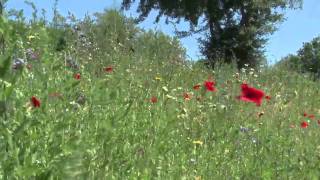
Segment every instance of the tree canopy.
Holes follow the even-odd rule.
[[[207,57],[209,64],[213,66],[216,61],[221,61],[229,63],[235,60],[240,69],[245,63],[253,66],[257,65],[259,61],[263,56],[263,48],[267,40],[267,36],[277,30],[275,25],[283,20],[283,10],[289,8],[296,8],[301,7],[302,0],[173,0],[140,0],[138,6],[137,11],[139,14],[138,21],[143,21],[149,14],[153,10],[158,10],[158,15],[154,21],[158,22],[162,16],[166,16],[167,23],[174,19],[176,24],[183,20],[189,22],[190,26],[190,30],[184,31],[176,30],[176,34],[183,37],[203,32],[207,35],[199,40],[201,47],[201,52]],[[128,10],[136,0],[123,0],[122,4],[122,8]]]
[[[311,42],[305,42],[302,47],[298,50],[296,55],[291,54],[283,58],[279,61],[277,65],[283,66],[288,69],[302,73],[309,73],[313,75],[314,79],[319,79],[320,77],[320,36],[319,36],[309,41]]]

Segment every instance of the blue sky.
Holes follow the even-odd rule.
[[[288,10],[286,13],[286,18],[287,20],[278,26],[278,31],[273,34],[265,48],[268,61],[272,63],[289,54],[294,54],[298,49],[302,47],[303,42],[307,42],[320,35],[320,0],[304,0],[303,9],[301,10]],[[70,11],[80,18],[86,13],[92,14],[92,13],[101,11],[105,8],[116,8],[120,6],[121,0],[60,0],[59,3],[58,8],[61,13],[65,15]],[[159,24],[154,24],[154,18],[157,14],[153,12],[146,21],[140,24],[139,26],[146,29],[150,28],[160,30],[169,35],[173,35],[174,27],[171,25],[166,25],[163,19]],[[192,59],[198,59],[201,55],[199,51],[197,40],[196,39],[200,36],[194,36],[181,39],[182,44],[187,50],[188,56]],[[23,0],[9,0],[6,8],[24,9],[26,16],[30,16],[32,10],[27,6],[25,5]],[[54,0],[33,0],[39,9],[43,8],[47,10],[48,17],[51,17]],[[179,29],[188,29],[188,23],[183,23],[178,26]],[[128,16],[136,16],[135,10],[132,10],[125,13]]]

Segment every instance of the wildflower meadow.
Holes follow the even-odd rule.
[[[255,68],[248,66],[238,70],[235,65],[217,64],[214,69],[207,68],[204,64],[186,60],[184,49],[176,39],[157,31],[148,31],[140,29],[129,19],[116,10],[107,10],[96,19],[89,17],[79,20],[72,16],[57,18],[49,24],[41,17],[33,17],[30,21],[24,20],[23,14],[17,13],[0,17],[0,34],[4,42],[1,50],[0,63],[0,179],[194,179],[198,180],[215,179],[318,179],[320,175],[320,85],[306,74],[294,72],[281,67],[262,64]]]

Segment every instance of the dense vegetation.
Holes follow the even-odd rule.
[[[319,85],[305,77],[278,67],[271,68],[266,66],[253,69],[246,66],[239,71],[235,65],[216,65],[214,70],[204,68],[202,64],[189,62],[185,58],[185,52],[177,39],[169,37],[160,32],[146,31],[137,28],[132,19],[126,18],[116,10],[106,10],[93,18],[88,16],[81,20],[77,19],[71,14],[67,17],[63,17],[56,11],[52,22],[48,22],[35,14],[28,22],[19,11],[4,12],[0,19],[0,36],[3,40],[1,45],[0,70],[0,179],[207,179],[317,179],[320,175],[320,169],[319,122],[320,116]],[[252,95],[244,93],[244,83],[261,90],[252,91],[263,96],[258,97],[260,101],[246,102]]]
[[[302,48],[298,50],[297,54],[295,55],[292,54],[287,56],[278,62],[277,66],[293,71],[305,74],[310,74],[312,75],[314,80],[318,80],[320,77],[320,37],[316,37],[310,42],[308,42],[304,43]]]
[[[207,57],[207,64],[211,67],[219,61],[226,63],[236,62],[239,69],[248,63],[250,67],[257,67],[264,59],[263,49],[268,39],[268,35],[272,34],[276,29],[276,24],[282,21],[284,16],[284,10],[290,8],[296,8],[301,6],[302,0],[205,0],[200,0],[196,1],[186,0],[173,1],[163,0],[139,0],[137,11],[140,15],[138,19],[140,21],[145,19],[152,10],[157,10],[158,14],[155,21],[158,22],[162,16],[166,16],[166,23],[173,21],[178,22],[184,20],[190,23],[190,29],[186,31],[177,30],[177,34],[181,36],[188,36],[197,33],[203,33],[207,35],[203,38],[200,38],[201,50],[203,55]],[[123,0],[122,7],[128,10],[136,0]]]

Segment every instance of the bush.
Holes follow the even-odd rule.
[[[309,73],[314,76],[317,80],[320,76],[320,37],[316,37],[310,42],[304,43],[302,48],[298,50],[297,55],[289,55],[282,59],[277,65],[282,67],[302,73]]]

